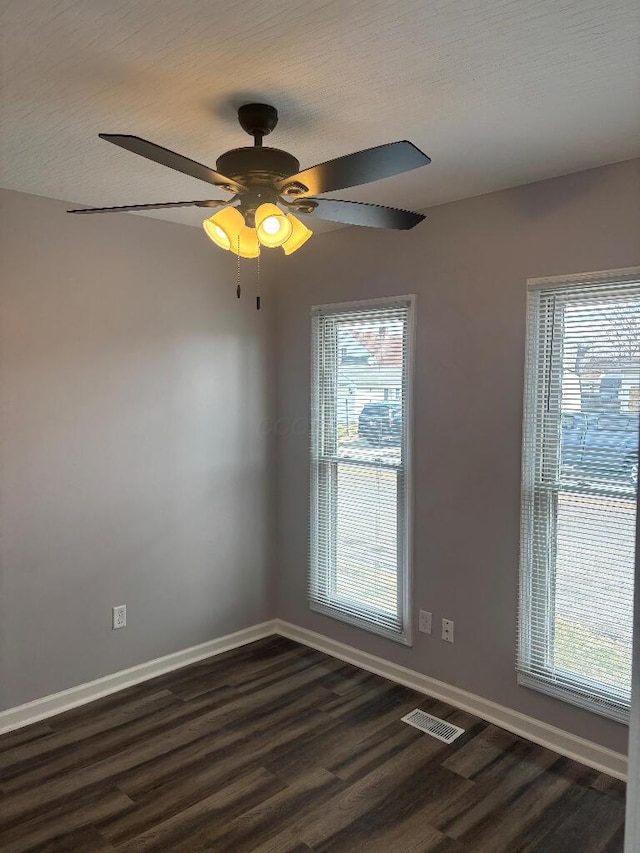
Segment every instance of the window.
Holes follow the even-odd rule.
[[[410,515],[408,505],[409,442],[407,438],[409,419],[412,297],[319,308],[313,310],[312,439],[311,474],[311,558],[309,592],[310,608],[408,644],[410,638],[408,624]]]
[[[640,366],[640,269],[530,282],[528,306],[528,342],[524,429],[520,612],[518,661],[519,683],[619,720],[627,720],[630,701],[635,521],[638,477],[638,450]]]

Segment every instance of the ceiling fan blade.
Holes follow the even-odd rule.
[[[409,141],[397,141],[346,155],[306,169],[279,182],[278,189],[286,195],[288,186],[302,185],[308,189],[304,192],[297,192],[292,194],[302,195],[323,193],[361,185],[399,174],[429,164],[432,160]]]
[[[172,169],[235,193],[243,186],[208,167],[168,149],[133,135],[111,134],[104,134],[100,133],[99,137],[143,157]]]
[[[290,208],[295,215],[308,216],[325,220],[352,225],[401,230],[409,230],[426,218],[424,214],[372,204],[331,199],[305,198],[304,202],[312,202],[315,206],[312,212],[305,213],[293,203]]]
[[[229,204],[231,200],[199,200],[197,201],[174,202],[145,204],[98,208],[85,208],[68,210],[67,213],[82,214],[86,214],[112,212],[127,212],[134,211],[194,206],[207,208],[216,207]]]

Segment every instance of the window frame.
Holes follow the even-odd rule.
[[[527,279],[526,322],[526,341],[524,375],[524,396],[522,442],[521,509],[517,670],[518,684],[619,722],[628,723],[629,709],[614,706],[614,689],[607,700],[600,695],[588,695],[590,679],[575,680],[575,687],[559,684],[534,673],[532,663],[538,650],[531,644],[531,634],[540,629],[531,625],[535,621],[548,620],[553,611],[547,602],[552,594],[553,579],[549,580],[550,571],[545,567],[545,584],[547,600],[543,608],[532,606],[531,578],[536,565],[533,556],[533,541],[535,529],[535,501],[530,498],[536,487],[536,464],[540,461],[533,440],[539,415],[538,380],[541,371],[545,371],[550,380],[553,362],[562,356],[562,339],[559,344],[552,339],[544,350],[540,330],[541,322],[550,322],[557,328],[555,315],[558,309],[554,306],[550,317],[542,318],[540,310],[533,316],[532,306],[540,291],[584,286],[591,284],[612,285],[630,283],[640,280],[640,266],[618,269]],[[547,524],[554,525],[553,500],[557,500],[558,486],[548,498]],[[545,625],[545,636],[548,644],[554,631]],[[562,412],[558,417],[558,429],[562,428]],[[599,683],[592,681],[594,689]],[[557,442],[558,453],[561,442]]]
[[[310,610],[408,646],[413,646],[412,608],[413,592],[413,482],[412,478],[413,436],[413,409],[416,295],[404,295],[311,306],[311,340],[312,344],[310,410],[311,437],[310,460],[310,545],[308,571],[308,602]],[[314,571],[318,549],[318,470],[321,413],[319,403],[320,386],[317,381],[318,371],[317,318],[324,316],[379,309],[391,309],[395,307],[406,308],[406,343],[403,367],[403,392],[404,402],[402,455],[398,473],[402,486],[398,509],[398,552],[397,575],[399,588],[398,609],[402,623],[402,631],[396,632],[347,612],[339,607],[325,604],[314,599],[311,590],[320,582]],[[336,365],[340,365],[340,353],[336,351]],[[344,463],[349,464],[351,460],[345,458]]]

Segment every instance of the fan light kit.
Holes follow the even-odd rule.
[[[67,212],[77,214],[138,211],[179,207],[223,208],[202,222],[206,235],[220,248],[230,251],[240,258],[259,259],[262,246],[269,249],[281,247],[287,256],[304,246],[313,233],[302,220],[312,223],[314,218],[346,224],[403,230],[411,229],[425,218],[423,214],[371,204],[315,197],[320,194],[360,185],[396,175],[430,163],[430,158],[408,141],[393,142],[343,156],[301,171],[299,161],[286,151],[262,146],[263,137],[274,131],[278,121],[277,109],[267,104],[246,104],[238,109],[239,124],[254,140],[254,145],[230,150],[217,159],[216,170],[136,136],[117,134],[99,134],[101,138],[150,160],[208,183],[233,196],[229,199],[200,200],[129,205],[116,207],[75,209]]]

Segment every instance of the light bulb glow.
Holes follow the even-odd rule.
[[[258,239],[263,246],[270,248],[280,246],[290,237],[292,230],[292,224],[287,217],[275,204],[269,203],[264,203],[258,207],[255,213],[255,222]]]
[[[262,228],[264,232],[270,235],[275,235],[279,232],[281,225],[280,227],[279,217],[269,216],[264,220],[262,224]]]
[[[208,219],[203,222],[203,227],[209,238],[221,248],[225,250],[234,250],[237,246],[238,238],[241,231],[245,226],[244,218],[238,209],[231,207],[226,207],[221,210]]]

